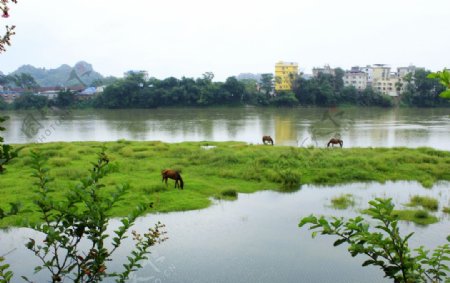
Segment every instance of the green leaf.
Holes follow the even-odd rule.
[[[338,246],[347,241],[347,240],[343,238],[344,239],[339,239],[334,242],[333,245],[334,246]]]
[[[440,97],[448,99],[450,99],[450,89],[445,91],[444,90],[441,94],[440,92]]]

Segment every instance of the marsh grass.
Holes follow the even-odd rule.
[[[249,145],[241,142],[208,142],[208,145],[216,147],[205,150],[200,147],[204,142],[163,143],[159,142],[139,142],[120,140],[116,142],[83,142],[36,144],[25,145],[18,158],[12,161],[7,172],[0,176],[1,203],[0,208],[7,209],[10,202],[21,201],[25,212],[18,216],[3,219],[0,226],[17,225],[24,219],[36,220],[36,208],[33,203],[35,195],[30,163],[30,150],[39,150],[49,158],[49,168],[54,181],[49,184],[55,191],[57,197],[77,184],[79,180],[85,177],[102,145],[106,146],[113,172],[104,179],[106,186],[103,190],[108,193],[116,184],[130,183],[130,191],[112,212],[116,216],[127,216],[131,208],[135,206],[144,199],[151,199],[155,204],[152,211],[169,212],[204,208],[211,204],[210,198],[219,195],[222,191],[234,190],[238,193],[250,193],[262,190],[296,191],[304,184],[319,184],[330,185],[360,181],[375,181],[379,182],[403,180],[420,182],[431,187],[437,180],[450,180],[450,152],[434,150],[429,148],[410,149],[406,148],[345,148],[337,150],[328,150],[320,148],[303,148],[276,146]],[[184,190],[174,189],[170,180],[167,188],[161,184],[161,171],[165,168],[181,170],[185,186]]]
[[[437,217],[431,214],[426,210],[422,209],[418,209],[414,210],[394,210],[392,211],[392,215],[396,217],[399,220],[403,221],[412,222],[421,225],[427,225],[436,223],[440,220]],[[362,210],[361,213],[369,215],[373,215],[370,211],[366,209],[367,210]]]
[[[236,200],[238,197],[238,192],[234,189],[227,189],[222,191],[214,197],[217,199],[226,200]]]
[[[436,223],[438,222],[438,218],[435,216],[431,214],[426,210],[420,209],[422,210],[394,210],[393,213],[394,216],[398,217],[399,220],[413,222],[420,225],[427,225],[431,224]]]
[[[437,211],[439,207],[439,203],[437,199],[431,197],[415,195],[410,198],[410,202],[407,205],[407,206],[414,207],[420,206],[426,209],[433,211]]]
[[[342,194],[342,195],[335,197],[331,198],[331,206],[336,209],[346,209],[355,205],[355,200],[353,195],[351,194]]]

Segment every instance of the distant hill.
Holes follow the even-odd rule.
[[[245,73],[241,73],[235,77],[237,78],[235,79],[240,80],[246,80],[250,79],[255,80],[258,82],[260,82],[261,78],[261,74]]]
[[[103,79],[103,76],[97,72],[94,71],[92,65],[84,61],[80,61],[72,67],[66,64],[64,64],[59,67],[55,69],[37,68],[33,66],[29,65],[24,65],[20,67],[15,71],[9,74],[10,75],[18,74],[22,73],[26,73],[32,76],[39,85],[43,87],[60,86],[69,86],[82,85],[89,86],[94,81],[98,79]]]

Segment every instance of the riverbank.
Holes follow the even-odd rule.
[[[35,222],[38,218],[33,203],[35,192],[33,183],[30,150],[39,150],[47,158],[51,176],[56,179],[49,185],[55,189],[55,198],[60,197],[62,192],[73,187],[86,175],[102,146],[106,146],[112,171],[104,180],[105,192],[122,183],[130,183],[130,190],[120,204],[114,210],[114,216],[127,215],[133,207],[143,200],[149,200],[154,202],[153,212],[183,211],[204,208],[211,204],[210,197],[220,197],[224,191],[235,191],[241,193],[249,193],[261,190],[271,190],[290,191],[299,189],[302,184],[323,184],[329,185],[353,182],[370,181],[384,182],[390,180],[406,180],[417,181],[426,187],[430,187],[438,180],[450,180],[450,152],[424,148],[303,148],[280,146],[249,145],[241,142],[185,142],[181,143],[139,142],[121,140],[116,142],[82,142],[34,144],[26,144],[19,157],[7,165],[7,171],[0,176],[1,208],[7,210],[9,203],[20,201],[24,212],[16,216],[9,217],[0,222],[0,226],[22,226],[24,219]],[[180,169],[184,182],[184,190],[175,189],[173,180],[169,179],[169,187],[162,184],[160,171],[165,168]]]

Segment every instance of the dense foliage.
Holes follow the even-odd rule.
[[[368,210],[373,220],[376,221],[375,231],[371,230],[372,223],[366,222],[361,216],[345,221],[341,218],[333,217],[330,221],[323,217],[318,218],[312,215],[302,219],[299,225],[301,227],[309,224],[314,236],[319,232],[324,235],[334,235],[339,238],[333,243],[336,246],[346,243],[349,245],[348,250],[352,256],[361,255],[365,255],[370,258],[361,265],[365,266],[372,265],[380,267],[388,278],[392,279],[396,282],[444,282],[450,270],[447,264],[450,260],[450,246],[447,244],[440,246],[433,252],[429,256],[429,251],[420,246],[417,250],[418,255],[412,255],[411,250],[408,244],[408,240],[414,233],[402,236],[398,227],[398,219],[393,215],[394,207],[390,199],[376,199],[369,202],[371,207]]]
[[[424,107],[429,107],[449,105],[448,100],[440,96],[440,93],[444,92],[445,86],[438,81],[440,80],[429,75],[432,73],[423,69],[417,69],[415,73],[407,77],[407,83],[405,92],[402,95],[402,102],[409,106]]]
[[[309,79],[299,77],[294,82],[292,91],[282,91],[274,92],[272,88],[274,78],[272,74],[262,74],[260,82],[250,79],[238,80],[234,77],[229,77],[223,82],[213,82],[214,74],[206,73],[198,79],[183,77],[179,79],[172,77],[161,80],[154,78],[146,79],[142,73],[131,73],[123,78],[118,79],[114,78],[97,79],[91,83],[97,86],[107,84],[102,94],[91,99],[80,102],[76,95],[68,92],[61,92],[55,102],[28,96],[16,100],[10,107],[17,109],[39,108],[53,106],[82,108],[87,107],[116,109],[123,108],[149,108],[173,106],[207,106],[230,105],[285,106],[330,106],[345,105],[389,107],[400,104],[405,106],[424,107],[450,106],[450,102],[438,95],[445,90],[445,86],[439,82],[439,78],[430,76],[431,72],[423,69],[417,69],[415,73],[407,76],[404,81],[404,91],[399,97],[395,98],[385,95],[369,87],[363,90],[358,90],[352,86],[344,87],[343,78],[344,70],[337,68],[334,76],[327,74],[320,74],[316,77]],[[33,76],[21,74],[0,77],[0,83],[12,84],[31,90],[37,87],[37,83],[33,80]],[[0,109],[5,108],[5,104],[0,101]]]

